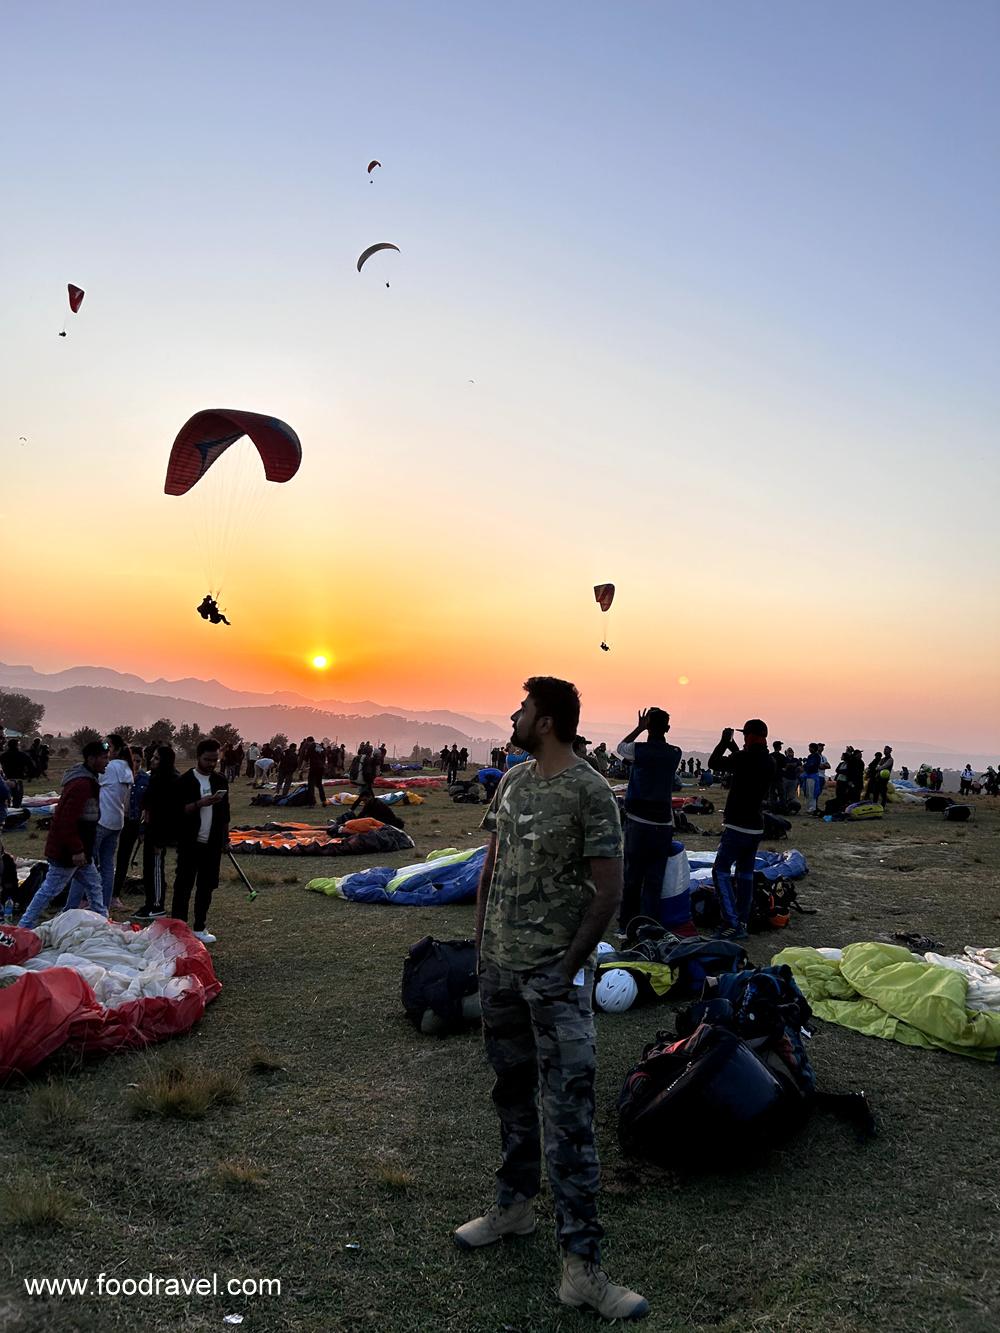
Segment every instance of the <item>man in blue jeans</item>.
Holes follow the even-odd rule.
[[[763,804],[774,781],[774,763],[767,749],[767,725],[759,719],[749,719],[743,727],[744,744],[742,750],[735,744],[733,728],[726,728],[708,763],[711,770],[729,772],[731,779],[723,819],[723,831],[713,870],[713,878],[722,917],[722,925],[716,935],[720,938],[746,938],[748,921],[752,903],[755,855],[763,834]]]
[[[44,851],[48,866],[47,874],[31,900],[20,921],[21,926],[34,929],[39,924],[42,912],[71,883],[79,885],[81,897],[86,896],[90,909],[106,917],[101,879],[92,858],[99,815],[99,781],[108,764],[108,743],[101,741],[92,741],[83,746],[82,761],[63,776],[61,795],[51,823]]]

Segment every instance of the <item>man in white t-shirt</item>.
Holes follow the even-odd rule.
[[[177,793],[180,821],[177,843],[177,865],[170,916],[186,922],[192,889],[194,893],[193,934],[206,945],[216,942],[216,937],[207,930],[207,915],[214,891],[219,882],[221,856],[228,846],[228,830],[230,815],[227,781],[217,771],[220,755],[219,741],[206,737],[196,747],[196,765],[178,779]]]
[[[110,911],[112,905],[117,848],[128,806],[130,790],[134,780],[130,751],[120,735],[113,734],[106,737],[110,757],[106,768],[100,779],[100,810],[93,851],[93,861],[101,878],[104,907]],[[67,899],[67,909],[79,907],[85,890],[73,881]]]
[[[246,753],[247,761],[246,776],[252,778],[254,774],[255,765],[261,754],[261,748],[256,742],[252,742],[249,746]]]

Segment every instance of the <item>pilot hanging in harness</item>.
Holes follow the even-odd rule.
[[[222,623],[228,626],[232,624],[220,610],[215,599],[207,593],[197,610],[199,615],[214,624]]]

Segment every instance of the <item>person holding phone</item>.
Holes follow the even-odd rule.
[[[723,816],[723,830],[713,869],[713,878],[723,923],[716,933],[718,938],[742,939],[747,937],[747,926],[752,904],[755,857],[763,832],[763,803],[774,783],[774,763],[767,749],[768,726],[760,719],[750,719],[744,725],[742,750],[735,742],[733,728],[725,728],[709,762],[711,769],[729,774],[730,784]]]
[[[195,767],[187,771],[177,782],[177,796],[180,812],[176,875],[174,882],[171,916],[183,921],[187,920],[191,889],[195,890],[193,934],[206,945],[216,942],[216,937],[206,930],[207,915],[219,877],[221,857],[228,844],[230,813],[227,781],[217,770],[221,748],[217,740],[206,738],[197,745]]]

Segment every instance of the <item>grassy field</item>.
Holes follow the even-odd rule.
[[[402,1016],[398,980],[407,945],[428,932],[448,939],[471,934],[473,908],[397,909],[346,904],[303,890],[311,875],[356,870],[366,861],[245,858],[261,893],[253,905],[231,877],[220,886],[209,924],[220,938],[212,951],[223,990],[192,1035],[151,1051],[58,1066],[0,1093],[0,1328],[65,1331],[220,1329],[226,1314],[242,1313],[244,1330],[362,1330],[522,1333],[595,1328],[596,1320],[558,1305],[549,1196],[541,1197],[542,1225],[535,1237],[472,1255],[454,1249],[450,1230],[489,1203],[498,1137],[479,1037],[421,1038]],[[658,1027],[672,1027],[671,1005],[599,1018],[598,1113],[607,1268],[650,1298],[649,1330],[929,1333],[933,1330],[994,1331],[1000,1303],[998,1070],[964,1058],[912,1050],[820,1023],[810,1050],[822,1087],[868,1091],[881,1135],[864,1148],[836,1121],[819,1115],[789,1147],[739,1176],[704,1175],[683,1181],[634,1169],[616,1147],[614,1106],[624,1073]],[[794,918],[788,930],[749,942],[755,962],[792,943],[837,945],[919,929],[951,948],[1000,942],[1000,821],[996,802],[979,801],[974,823],[951,826],[913,806],[893,807],[883,824],[831,825],[800,817],[791,838],[812,866],[799,896],[819,914]],[[281,1280],[281,1296],[27,1298],[24,1277],[86,1277],[111,1276]],[[434,848],[477,843],[478,810],[437,795],[404,814],[421,858]],[[186,1071],[196,1119],[145,1114]],[[44,834],[9,837],[14,854],[40,854]],[[233,822],[252,823],[247,782],[239,782]],[[698,821],[708,834],[687,839],[696,848],[714,845],[719,817]],[[294,812],[320,823],[320,811]]]

